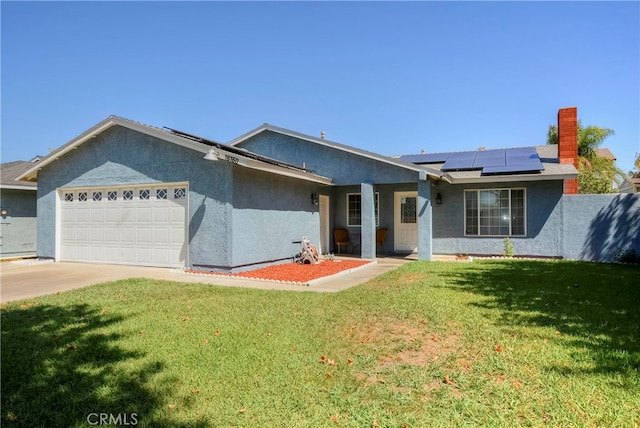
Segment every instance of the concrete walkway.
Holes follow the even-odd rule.
[[[312,285],[306,286],[229,277],[185,274],[174,269],[162,268],[59,262],[55,263],[32,260],[26,260],[0,263],[0,303],[12,301],[26,299],[88,286],[94,284],[131,278],[144,278],[192,283],[199,283],[226,286],[272,290],[336,292],[358,285],[409,262],[411,258],[382,257],[377,259],[375,263],[354,271],[313,281]]]

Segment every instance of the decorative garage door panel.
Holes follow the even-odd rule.
[[[60,191],[62,222],[61,245],[61,261],[73,261],[169,267],[182,267],[186,266],[187,242],[187,200],[188,190],[185,185],[166,185],[158,187],[116,188],[65,190]]]

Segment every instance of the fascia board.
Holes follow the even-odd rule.
[[[15,184],[17,185],[7,184],[2,184],[1,186],[0,184],[0,189],[20,190],[24,190],[37,191],[37,187],[34,183],[34,185],[28,185],[30,184],[25,185]]]
[[[573,179],[578,176],[574,174],[560,174],[556,175],[539,175],[497,176],[481,177],[459,178],[460,179],[451,178],[449,183],[453,185],[458,184],[492,183],[513,182],[517,182],[545,181]]]

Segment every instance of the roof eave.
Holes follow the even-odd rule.
[[[0,184],[0,189],[21,190],[37,191],[37,186],[34,184]]]
[[[174,143],[204,153],[208,151],[208,146],[200,143],[177,137],[161,130],[132,121],[112,115],[89,129],[40,160],[40,161],[17,177],[17,180],[33,181],[37,181],[37,172],[44,167],[57,160],[71,151],[76,149],[85,142],[95,137],[113,126],[121,126],[130,129]]]
[[[37,181],[37,174],[39,170],[80,146],[82,144],[113,126],[122,126],[184,147],[205,154],[211,149],[209,145],[176,135],[163,130],[116,116],[109,117],[81,134],[38,162],[31,168],[22,173],[17,179],[33,182]],[[251,168],[302,179],[323,184],[332,184],[331,180],[325,177],[305,172],[292,170],[258,161],[238,154],[225,151],[222,146],[218,149],[222,154],[221,158],[225,159],[225,155],[232,157],[238,157],[243,159],[242,165]]]
[[[246,158],[242,166],[263,171],[277,174],[313,182],[325,185],[332,185],[333,183],[331,179],[318,175],[307,172],[290,169],[257,161],[250,158]]]
[[[577,178],[577,174],[523,174],[521,175],[496,175],[475,177],[459,178],[451,177],[450,184],[463,184],[486,183],[522,182],[541,181],[551,181]]]

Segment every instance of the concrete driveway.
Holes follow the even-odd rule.
[[[211,284],[226,286],[297,291],[337,292],[365,282],[388,271],[395,269],[410,260],[399,258],[379,258],[376,263],[356,271],[315,281],[312,286],[305,286],[228,277],[186,274],[174,269],[162,268],[80,263],[31,261],[7,262],[0,263],[0,302],[5,303],[70,290],[104,282],[133,278],[145,278],[183,282]]]

